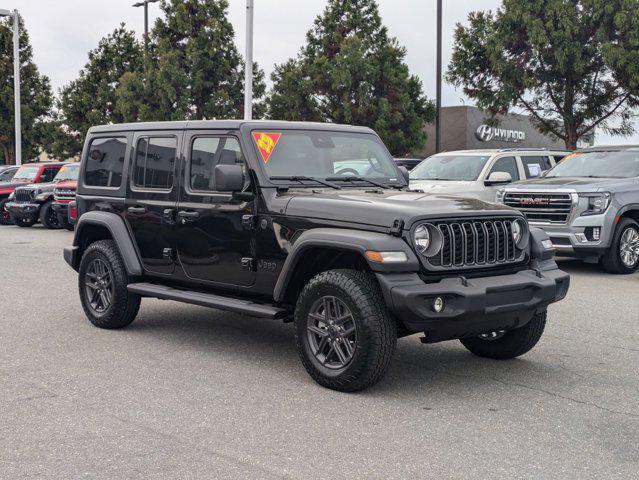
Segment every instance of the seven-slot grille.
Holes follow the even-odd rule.
[[[456,221],[436,222],[432,224],[438,229],[442,236],[442,244],[441,251],[434,257],[429,258],[428,261],[432,266],[442,268],[479,267],[491,267],[518,262],[522,257],[522,251],[516,247],[512,237],[512,224],[515,219],[470,219]]]
[[[572,208],[572,196],[568,193],[529,193],[509,192],[504,195],[503,203],[511,207],[516,208],[523,212],[529,221],[536,222],[566,223],[570,216]]]
[[[75,199],[76,193],[75,189],[65,188],[56,188],[54,191],[54,199],[57,200],[71,200]]]
[[[22,202],[27,203],[33,201],[34,197],[35,197],[34,192],[35,194],[34,190],[30,189],[21,189],[19,188],[15,190],[14,199],[17,202]]]

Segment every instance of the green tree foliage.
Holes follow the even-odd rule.
[[[394,154],[401,155],[421,148],[425,142],[424,123],[434,120],[434,107],[423,94],[421,82],[409,73],[405,60],[406,51],[383,27],[376,0],[330,0],[322,15],[317,17],[312,28],[307,34],[307,43],[296,58],[276,67],[272,77],[274,85],[269,97],[269,117],[277,119],[336,122],[369,126],[377,131]]]
[[[87,129],[94,125],[124,122],[126,116],[116,107],[117,99],[116,92],[123,76],[127,73],[140,71],[143,64],[143,48],[135,37],[134,32],[127,30],[122,23],[114,32],[101,40],[97,48],[89,52],[89,60],[80,72],[79,77],[61,89],[59,103],[62,120],[73,138],[69,150],[75,154],[80,153]]]
[[[235,118],[243,118],[244,88],[244,62],[235,45],[233,27],[227,18],[228,0],[163,0],[161,6],[165,17],[157,20],[151,33],[148,60],[145,71],[125,77],[119,93],[119,108],[127,118],[138,117],[145,120]],[[259,117],[264,109],[262,98],[265,93],[264,73],[254,63],[254,116]],[[145,100],[135,102],[136,98]]]
[[[24,21],[20,19],[20,36],[19,40],[21,91],[22,160],[26,161],[36,156],[39,152],[39,142],[42,130],[51,111],[53,100],[49,78],[41,74],[32,60],[32,50]],[[0,164],[15,164],[14,108],[13,33],[13,17],[0,21]]]
[[[611,134],[628,135],[633,132],[633,110],[639,99],[639,0],[504,0],[502,7],[495,12],[475,12],[470,14],[468,26],[457,25],[453,55],[447,74],[447,80],[456,86],[462,86],[466,95],[475,100],[478,106],[496,115],[513,107],[529,112],[540,132],[552,134],[565,141],[567,148],[575,149],[579,139],[599,128]]]

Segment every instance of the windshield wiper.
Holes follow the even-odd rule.
[[[336,189],[340,189],[343,188],[335,184],[312,177],[305,176],[301,176],[295,175],[297,176],[275,176],[269,177],[270,180],[281,181],[296,181],[301,183],[305,181],[313,181],[331,188]]]
[[[327,177],[326,180],[331,181],[347,181],[351,182],[360,181],[366,182],[374,186],[385,189],[391,188],[395,188],[397,185],[391,185],[385,184],[371,180],[370,179],[358,176],[335,176],[331,177]]]

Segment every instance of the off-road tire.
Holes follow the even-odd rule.
[[[639,260],[633,268],[629,268],[622,262],[621,255],[621,240],[624,232],[629,228],[633,228],[639,232],[639,223],[632,219],[628,218],[624,218],[619,221],[616,227],[610,247],[602,258],[601,261],[601,265],[606,272],[616,274],[631,274],[637,271],[639,267]]]
[[[140,296],[129,293],[127,289],[129,278],[121,256],[113,240],[99,240],[86,247],[80,263],[78,279],[78,287],[82,306],[87,317],[92,324],[100,328],[109,329],[116,329],[125,327],[132,323],[138,313],[140,305]],[[106,262],[110,270],[114,287],[112,299],[108,308],[102,313],[97,312],[91,305],[86,292],[85,283],[88,278],[86,274],[88,268],[92,261],[97,258]]]
[[[522,327],[508,331],[501,337],[494,340],[486,340],[479,337],[466,338],[459,341],[471,352],[476,355],[482,357],[502,360],[515,358],[524,354],[531,350],[539,341],[544,331],[547,315],[545,310],[543,313],[537,314],[525,325]]]
[[[303,289],[297,301],[295,311],[295,335],[297,348],[302,362],[310,376],[319,384],[330,389],[346,392],[360,391],[369,387],[376,383],[384,376],[390,364],[396,346],[397,334],[396,323],[387,309],[379,285],[370,273],[344,269],[323,272],[313,277]],[[323,366],[313,353],[308,339],[307,322],[312,305],[324,296],[332,296],[342,301],[350,310],[357,329],[357,338],[351,362],[339,370],[332,370]]]
[[[12,214],[11,213],[10,217],[13,224],[19,227],[24,228],[32,227],[37,221],[36,219],[21,217],[17,217]]]
[[[6,199],[0,200],[0,225],[12,225],[13,223],[10,215],[8,211],[5,210],[5,204],[8,203],[8,199],[4,198]]]
[[[61,229],[59,222],[57,213],[53,210],[52,201],[48,201],[41,206],[39,214],[39,219],[41,223],[45,228],[50,229]]]

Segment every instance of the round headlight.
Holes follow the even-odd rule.
[[[420,254],[424,255],[429,247],[431,242],[431,238],[430,233],[428,229],[425,225],[420,225],[415,229],[414,236],[414,240],[416,247]]]
[[[523,238],[527,229],[526,230],[526,226],[522,220],[518,219],[512,222],[511,227],[512,237],[515,244],[520,248],[522,248],[525,239]]]

